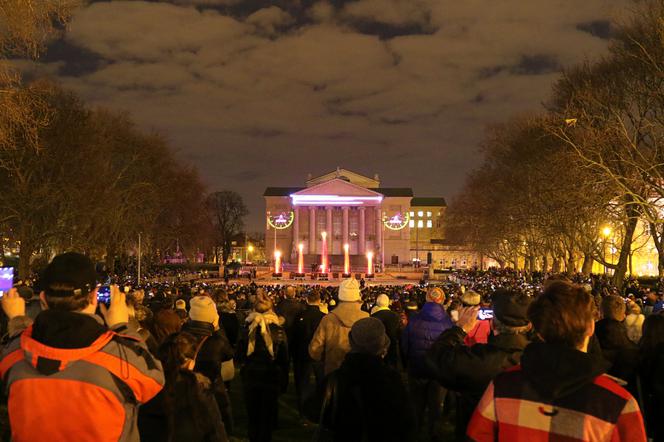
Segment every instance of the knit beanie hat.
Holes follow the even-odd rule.
[[[361,300],[359,283],[355,278],[350,278],[345,280],[340,284],[339,291],[339,295],[338,297],[339,301],[352,302],[357,302]]]
[[[445,300],[445,294],[443,290],[439,287],[434,287],[429,289],[426,295],[426,301],[429,302],[434,302],[440,304],[442,304]]]
[[[390,344],[390,339],[386,334],[384,325],[379,319],[372,317],[368,317],[359,320],[354,323],[349,334],[349,340],[352,353],[361,353],[373,355],[384,355]]]
[[[178,299],[175,303],[175,309],[178,310],[186,310],[186,301],[182,299]]]
[[[464,305],[469,306],[475,306],[479,305],[481,301],[481,297],[480,294],[472,290],[467,290],[461,297],[461,301]]]
[[[388,296],[385,294],[380,294],[376,299],[376,306],[378,307],[385,308],[389,307],[389,303],[390,303]]]
[[[210,297],[206,296],[195,296],[190,301],[190,305],[189,316],[191,320],[204,322],[214,324],[218,319],[218,315],[216,305]]]
[[[530,323],[528,319],[527,312],[531,299],[527,296],[523,294],[513,293],[504,289],[500,289],[494,293],[492,298],[493,302],[494,317],[507,326],[516,327],[525,326]]]

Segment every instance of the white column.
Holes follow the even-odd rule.
[[[375,226],[376,232],[375,237],[374,252],[374,256],[377,261],[378,257],[382,255],[382,249],[381,251],[382,243],[382,214],[381,207],[375,207],[375,215],[376,219]]]
[[[347,206],[343,206],[342,209],[342,239],[343,237],[342,249],[343,251],[343,244],[348,244],[349,242],[349,207]]]
[[[358,254],[364,255],[366,250],[365,235],[365,207],[359,207],[359,224],[358,247]]]
[[[331,205],[326,208],[326,221],[327,243],[328,255],[331,255],[333,251],[333,229],[332,216],[333,214]]]
[[[316,252],[316,207],[310,205],[309,210],[309,230],[308,253],[310,254],[315,254]]]

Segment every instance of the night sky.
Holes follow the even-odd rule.
[[[413,187],[416,195],[452,198],[462,185],[466,173],[480,162],[479,145],[485,126],[521,112],[540,109],[562,67],[605,53],[611,32],[610,19],[622,16],[629,0],[300,0],[175,0],[168,2],[121,1],[95,2],[75,14],[65,38],[51,44],[38,69],[53,75],[91,104],[129,111],[142,128],[160,130],[183,159],[196,165],[211,190],[232,189],[241,193],[250,208],[249,227],[257,231],[263,224],[263,192],[266,186],[301,186],[310,172],[315,176],[340,166],[371,176],[378,172],[385,187]]]

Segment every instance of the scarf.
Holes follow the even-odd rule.
[[[272,312],[267,312],[262,314],[257,312],[252,312],[247,316],[246,321],[249,325],[247,356],[251,355],[255,349],[256,333],[257,329],[260,329],[260,333],[266,346],[266,347],[272,358],[274,358],[274,352],[272,338],[269,327],[269,324],[275,324],[279,325],[279,319],[277,315]]]

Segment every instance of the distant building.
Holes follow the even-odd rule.
[[[411,188],[382,187],[378,175],[369,178],[345,169],[338,169],[327,174],[309,179],[304,187],[268,187],[264,194],[266,205],[266,234],[265,238],[266,256],[273,257],[275,249],[281,252],[283,263],[297,263],[298,247],[302,247],[307,268],[314,263],[318,263],[323,245],[323,232],[326,236],[326,244],[331,264],[338,267],[343,264],[343,245],[348,244],[352,267],[365,265],[367,252],[373,253],[376,264],[397,265],[431,261],[437,268],[445,261],[448,268],[453,260],[461,262],[461,257],[455,249],[452,256],[445,257],[444,234],[445,199],[441,197],[414,197]],[[463,255],[466,264],[478,262],[479,257],[468,254]]]

